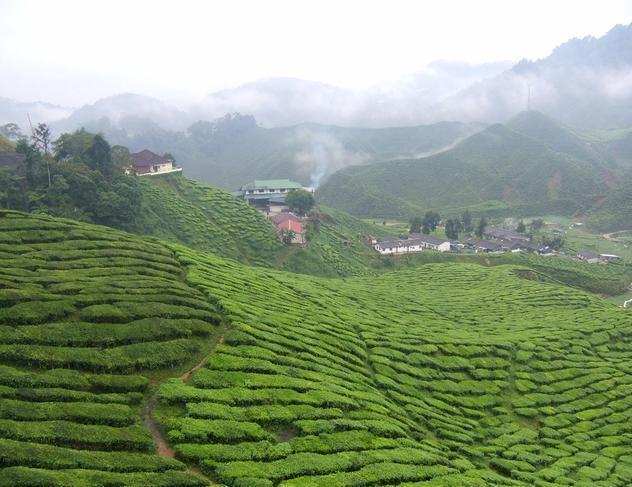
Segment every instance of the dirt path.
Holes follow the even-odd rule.
[[[175,452],[168,444],[155,422],[151,417],[152,412],[156,405],[159,398],[159,385],[157,385],[155,392],[153,392],[146,404],[144,410],[143,422],[145,426],[150,432],[159,454],[162,457],[171,458],[175,458]]]
[[[143,416],[143,423],[150,432],[159,455],[166,458],[175,458],[175,452],[169,445],[156,423],[152,418],[152,414],[157,404],[159,398],[160,386],[160,382],[156,382],[151,385],[156,388],[149,398],[145,406]],[[189,370],[181,375],[180,378],[185,381],[195,372],[204,366],[210,355],[216,350],[217,346],[224,343],[224,338],[227,328],[224,329],[218,340],[209,351],[209,352],[199,363]],[[197,475],[203,476],[202,472],[195,466],[189,466],[189,471]]]
[[[622,230],[620,231],[612,232],[604,234],[602,236],[604,239],[615,242],[621,242],[620,240],[612,236],[621,233],[627,232],[630,230]]]
[[[224,330],[216,343],[206,356],[196,365],[188,371],[182,374],[180,377],[183,381],[189,380],[190,376],[204,366],[210,355],[216,350],[217,346],[224,343],[224,338],[226,330]]]

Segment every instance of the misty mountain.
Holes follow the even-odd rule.
[[[62,132],[74,130],[83,127],[93,127],[99,125],[117,127],[121,125],[121,121],[126,119],[145,120],[150,125],[155,125],[163,128],[182,129],[192,122],[192,118],[174,106],[155,98],[137,94],[126,93],[112,96],[97,100],[94,104],[85,105],[73,112],[65,119],[52,124],[56,132]],[[136,130],[144,130],[144,125],[136,126]],[[127,123],[128,131],[131,127]]]
[[[65,113],[41,121],[57,121],[52,125],[57,133],[90,126],[94,127],[99,125],[120,128],[124,125],[129,129],[129,119],[144,120],[150,125],[156,125],[165,130],[181,130],[198,120],[213,120],[227,113],[246,113],[254,115],[260,124],[267,127],[289,126],[304,123],[358,127],[414,126],[433,118],[427,109],[432,104],[474,83],[498,74],[512,65],[509,61],[476,65],[449,61],[435,61],[420,71],[393,81],[362,90],[345,89],[322,83],[290,78],[267,78],[213,93],[202,100],[177,106],[155,98],[131,93],[114,95]],[[12,121],[12,112],[7,111],[7,121]]]
[[[488,122],[504,122],[527,107],[530,89],[530,107],[553,116],[563,122],[577,127],[596,128],[628,127],[632,125],[632,24],[627,26],[618,25],[601,38],[587,37],[580,39],[573,39],[559,46],[547,57],[537,61],[523,60],[510,69],[492,78],[468,87],[457,94],[435,104],[431,109],[434,119],[474,120]]]
[[[437,208],[447,211],[460,211],[466,207],[478,212],[534,215],[550,212],[570,215],[588,208],[612,187],[626,171],[626,167],[618,164],[608,153],[585,140],[572,130],[537,112],[520,113],[506,125],[495,124],[465,139],[450,150],[425,158],[380,163],[362,167],[348,167],[336,173],[319,189],[318,197],[324,203],[361,216],[407,218],[426,209]]]
[[[305,122],[360,127],[379,127],[420,124],[432,117],[427,112],[427,108],[438,101],[474,83],[495,75],[509,68],[513,63],[501,62],[476,65],[447,61],[435,61],[422,70],[389,83],[379,84],[364,90],[349,90],[322,83],[289,78],[268,78],[245,84],[237,88],[224,90],[211,94],[201,105],[203,112],[217,116],[232,112],[252,113],[263,126],[284,126]]]
[[[124,145],[134,151],[146,148],[158,153],[170,152],[184,169],[187,176],[233,190],[252,179],[291,178],[306,184],[318,185],[332,173],[344,167],[393,159],[418,157],[449,148],[460,140],[481,129],[481,125],[446,122],[428,125],[379,129],[365,128],[349,128],[317,124],[302,124],[285,127],[265,128],[258,125],[254,117],[247,115],[233,114],[211,121],[199,121],[189,126],[186,131],[168,131],[148,120],[130,116],[121,118],[116,126],[105,119],[86,125],[86,130],[102,132],[111,143]]]
[[[22,102],[7,98],[0,97],[0,124],[13,123],[18,124],[24,133],[28,133],[29,129],[29,125],[28,116],[30,116],[32,123],[35,124],[42,122],[51,122],[63,119],[71,115],[74,109],[39,101],[33,102]]]

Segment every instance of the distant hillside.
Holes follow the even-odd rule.
[[[437,102],[473,84],[492,77],[510,68],[514,63],[505,61],[481,64],[471,64],[437,59],[418,71],[386,83],[381,83],[364,90],[345,89],[324,83],[291,78],[274,77],[253,81],[234,88],[226,89],[211,94],[197,106],[199,111],[206,118],[234,112],[251,113],[267,127],[294,125],[307,122],[331,125],[339,125],[359,127],[371,127],[408,126],[437,121],[427,109]]]
[[[536,111],[519,115],[505,126],[496,124],[468,138],[448,151],[426,158],[387,162],[363,167],[350,167],[334,175],[317,193],[323,203],[363,216],[380,217],[409,217],[411,213],[422,209],[435,208],[459,210],[467,206],[475,210],[532,214],[551,212],[570,214],[587,207],[605,190],[607,178],[619,169],[572,132]]]
[[[88,128],[94,125],[103,124],[110,126],[118,126],[121,121],[130,118],[129,124],[134,120],[150,120],[159,127],[182,128],[186,127],[193,120],[186,117],[184,113],[177,108],[161,100],[152,97],[130,93],[124,93],[100,99],[93,103],[85,105],[75,110],[62,120],[51,125],[59,132],[70,131],[83,127]]]
[[[47,123],[63,119],[71,115],[73,109],[68,107],[64,107],[41,101],[31,102],[23,102],[3,97],[0,97],[0,125],[8,123],[15,123],[19,125],[23,132],[28,131],[29,124],[28,117],[29,115],[33,124],[42,122]]]
[[[267,129],[258,126],[253,117],[235,114],[210,122],[201,121],[191,125],[186,132],[175,132],[164,130],[151,120],[134,117],[122,118],[117,127],[105,119],[84,126],[89,130],[104,133],[110,143],[124,145],[134,151],[147,148],[157,153],[171,152],[190,177],[233,190],[253,179],[290,178],[306,184],[317,184],[337,170],[350,165],[364,164],[398,158],[420,157],[446,148],[482,128],[477,124],[464,124],[457,122],[446,122],[423,126],[376,129],[350,128],[310,124]]]

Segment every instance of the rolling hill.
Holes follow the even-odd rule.
[[[218,188],[199,183],[179,175],[163,175],[138,179],[142,195],[142,209],[137,227],[136,233],[155,236],[161,239],[186,245],[194,249],[208,251],[227,258],[260,265],[270,265],[285,249],[270,222],[251,206]]]
[[[5,211],[0,216],[0,409],[0,486],[202,486],[214,482],[234,487],[347,486],[395,485],[410,486],[626,486],[632,482],[632,424],[631,314],[601,299],[559,284],[523,279],[529,267],[505,265],[490,267],[462,263],[436,264],[369,277],[326,279],[246,266],[214,255],[79,222]]]
[[[610,187],[608,183],[626,170],[607,155],[593,147],[578,135],[539,112],[524,112],[505,125],[496,124],[462,141],[452,149],[426,158],[387,162],[361,167],[350,167],[337,172],[319,189],[318,196],[323,203],[363,216],[408,218],[412,214],[430,208],[439,208],[443,211],[460,211],[467,206],[476,212],[519,214],[542,214],[549,213],[570,214],[590,208],[594,201]]]
[[[251,206],[218,188],[194,181],[180,175],[164,175],[147,178],[139,178],[139,186],[143,196],[142,208],[135,233],[142,235],[149,235],[174,243],[179,243],[196,250],[208,251],[220,256],[233,259],[247,264],[285,269],[294,272],[333,277],[373,273],[383,267],[375,252],[366,243],[367,235],[383,236],[391,234],[386,229],[360,220],[341,211],[324,207],[318,209],[310,222],[306,222],[309,244],[304,248],[289,248],[281,243],[272,224]]]

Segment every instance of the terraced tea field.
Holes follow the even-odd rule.
[[[252,207],[228,193],[217,188],[185,178],[180,175],[165,175],[159,177],[139,179],[143,193],[143,221],[141,233],[184,244],[195,249],[209,251],[222,256],[257,265],[269,266],[285,248],[281,243],[271,223]]]
[[[527,265],[430,264],[371,277],[325,279],[242,265],[235,261],[94,226],[8,212],[0,220],[0,360],[3,369],[0,378],[0,486],[98,486],[207,485],[208,480],[232,487],[350,486],[627,486],[632,484],[632,314],[593,295],[554,283],[523,279]],[[175,459],[158,456],[150,434],[141,423],[149,383],[161,383],[159,403],[153,414],[175,454]],[[223,322],[229,327],[219,344],[213,344]],[[199,361],[203,365],[191,374],[179,375]],[[198,467],[205,476],[193,475]]]
[[[186,284],[181,266],[171,250],[163,245],[143,240],[106,228],[10,212],[1,212],[0,224],[0,486],[190,486],[207,485],[205,481],[188,473],[182,461],[156,456],[152,436],[141,422],[144,397],[153,373],[185,363],[209,348],[210,338],[217,332],[220,315],[204,295]]]
[[[223,303],[233,324],[225,340],[189,384],[173,379],[161,388],[163,401],[182,406],[182,416],[169,419],[165,424],[180,458],[200,463],[204,469],[228,485],[293,486],[439,485],[446,486],[508,485],[594,485],[627,486],[632,482],[632,315],[599,299],[563,286],[522,280],[511,266],[486,267],[463,264],[435,264],[370,278],[323,280],[254,269],[179,249],[177,254],[189,267],[189,281]]]

